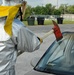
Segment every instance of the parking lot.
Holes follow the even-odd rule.
[[[46,50],[55,39],[55,38],[54,34],[51,34],[50,36],[43,40],[43,42],[40,47],[39,50],[29,53],[30,52],[25,52],[17,58],[16,65],[16,75],[23,75],[29,71],[33,68],[30,64],[30,61],[35,57],[41,57]],[[29,29],[33,31],[36,35],[42,37],[44,34],[52,29],[53,25],[49,25],[45,26],[44,25],[41,25],[37,26],[28,26]],[[59,25],[61,29],[62,32],[67,31],[74,31],[74,25],[73,24],[71,25],[67,24],[69,25]]]

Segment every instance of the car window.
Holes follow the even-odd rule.
[[[48,49],[44,55],[41,60],[35,68],[42,71],[48,72],[52,72],[53,71],[51,70],[55,70],[53,72],[55,73],[68,73],[70,75],[72,72],[74,75],[74,67],[72,66],[74,63],[73,56],[74,58],[74,36],[69,35],[65,35],[67,36],[63,36],[65,37],[61,40],[57,42],[56,40]]]

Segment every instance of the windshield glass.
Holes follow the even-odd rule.
[[[63,39],[57,42],[56,40],[48,49],[39,62],[36,66],[35,69],[41,71],[54,73],[59,74],[66,74],[67,72],[67,75],[69,74],[69,75],[73,74],[74,75],[74,59],[73,61],[74,55],[74,35],[64,35]]]

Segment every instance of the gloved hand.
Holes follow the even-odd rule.
[[[43,41],[44,40],[39,37],[37,37],[39,40],[41,44]]]

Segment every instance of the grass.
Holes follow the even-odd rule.
[[[74,24],[74,21],[70,20],[63,20],[63,24]],[[45,20],[44,23],[44,25],[52,25],[52,20],[48,19],[50,20]],[[28,22],[27,21],[23,21],[26,26],[28,26]],[[35,21],[35,25],[38,25],[37,21]],[[58,21],[56,20],[55,20],[56,22]]]
[[[64,19],[63,24],[74,24],[74,21],[70,20],[65,20]]]

